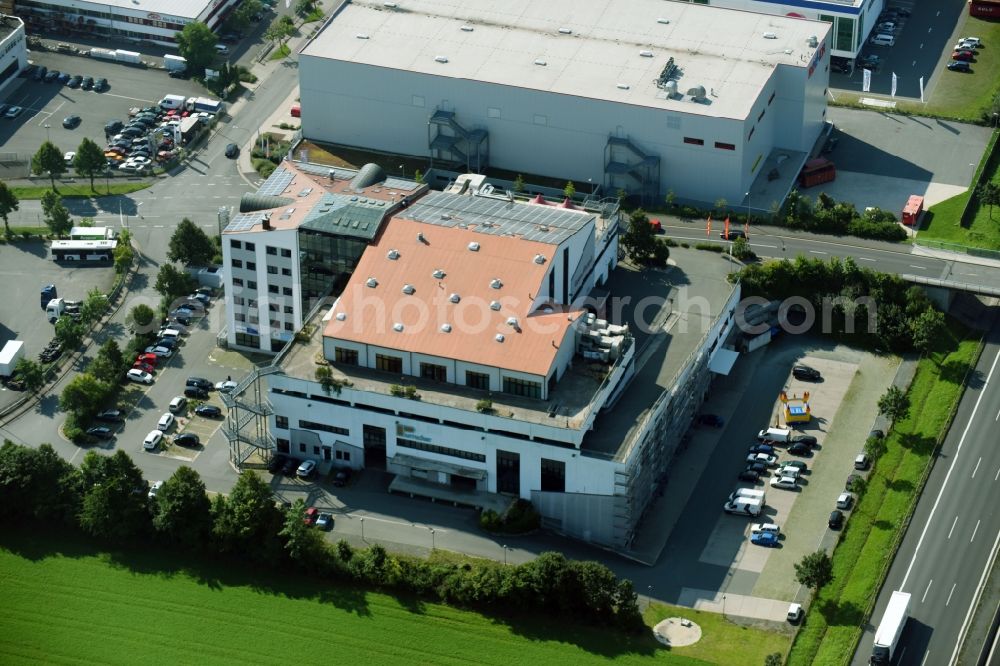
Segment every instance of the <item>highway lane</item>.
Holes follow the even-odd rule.
[[[910,620],[902,636],[896,664],[950,664],[957,655],[967,622],[977,602],[977,592],[1000,540],[1000,513],[994,511],[993,506],[1000,490],[1000,449],[996,446],[1000,415],[1000,322],[990,332],[986,346],[961,402],[957,415],[890,571],[852,663],[856,665],[867,664],[875,631],[892,591],[901,589],[912,594]]]

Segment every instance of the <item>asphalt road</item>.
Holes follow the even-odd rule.
[[[886,581],[852,663],[858,666],[868,663],[875,630],[893,590],[911,592],[910,620],[901,638],[894,663],[908,665],[950,664],[957,654],[976,601],[976,593],[989,570],[991,557],[1000,542],[1000,512],[993,510],[1000,490],[1000,450],[997,446],[997,430],[1000,417],[1000,371],[1000,322],[996,322],[989,334],[985,348],[961,402],[956,416]]]

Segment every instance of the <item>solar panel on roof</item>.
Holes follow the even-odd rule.
[[[281,195],[294,178],[294,173],[284,168],[278,167],[272,174],[260,187],[257,192],[259,195],[274,196]]]

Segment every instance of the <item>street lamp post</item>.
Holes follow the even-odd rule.
[[[361,536],[363,542],[365,540],[364,531],[364,517],[360,517],[361,531]]]
[[[138,202],[136,206],[137,210],[137,214],[140,219],[144,219],[141,213],[141,206],[146,202]]]
[[[436,549],[435,542],[435,532],[434,528],[429,528],[430,533],[432,538],[432,551]]]
[[[50,133],[49,131],[51,127],[51,125],[47,123],[46,122],[43,126],[46,131],[47,142],[50,141]]]
[[[723,618],[725,618],[726,612],[726,596],[725,593],[722,597],[723,605],[723,613],[722,611]]]
[[[649,585],[647,589],[648,593],[647,598],[647,611],[649,610],[651,603],[652,599],[653,587],[652,585]]]
[[[507,552],[508,548],[506,545],[502,545],[502,546],[504,553],[504,565],[507,565]]]
[[[747,204],[747,230],[749,230],[750,220],[751,214],[750,195],[750,191],[746,192]]]

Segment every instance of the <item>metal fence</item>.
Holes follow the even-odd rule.
[[[1000,250],[995,250],[968,246],[956,243],[921,238],[918,236],[915,246],[958,253],[972,257],[986,258],[1000,261]]]

